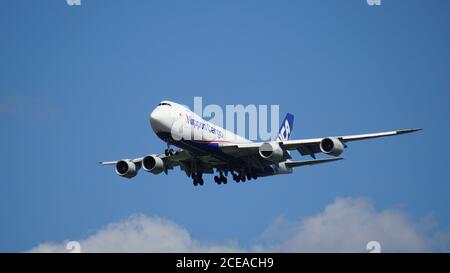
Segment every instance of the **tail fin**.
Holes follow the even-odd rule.
[[[288,113],[287,114],[285,118],[281,124],[276,141],[284,141],[288,140],[291,134],[293,127],[294,116],[292,114]]]

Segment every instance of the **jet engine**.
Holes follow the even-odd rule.
[[[144,170],[148,172],[150,172],[154,174],[158,174],[164,171],[164,164],[163,160],[159,157],[155,155],[149,155],[145,157],[144,157],[142,161],[142,165]]]
[[[339,139],[332,137],[328,138],[325,138],[321,140],[320,145],[320,149],[323,153],[335,156],[339,156],[343,151],[345,147],[344,146],[344,145]]]
[[[279,145],[278,143],[274,142],[264,142],[259,148],[259,154],[263,159],[268,160],[275,163],[280,162],[283,158],[283,150]]]
[[[115,172],[120,176],[128,178],[132,178],[132,177],[136,176],[140,166],[138,166],[132,161],[128,159],[124,160],[121,160],[116,163]]]

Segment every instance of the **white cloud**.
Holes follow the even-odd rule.
[[[82,252],[237,252],[241,251],[236,243],[232,242],[215,245],[197,241],[192,239],[188,231],[171,221],[160,218],[148,217],[140,214],[131,216],[127,219],[117,223],[110,224],[93,235],[80,242]],[[64,243],[45,243],[38,245],[29,252],[66,252]]]
[[[296,222],[289,221],[282,217],[275,220],[261,236],[260,243],[244,248],[239,247],[237,242],[229,242],[213,244],[196,240],[192,238],[187,230],[168,220],[160,218],[148,217],[144,215],[134,215],[123,221],[111,224],[85,239],[80,241],[82,252],[234,252],[249,251],[288,252],[367,252],[366,247],[367,242],[375,240],[380,242],[383,252],[392,251],[405,252],[426,251],[430,250],[430,242],[434,240],[439,242],[448,241],[450,232],[439,233],[439,237],[446,240],[437,240],[428,237],[419,231],[417,225],[410,221],[402,211],[394,209],[376,211],[369,200],[364,198],[337,198],[333,203],[325,207],[325,211]],[[44,243],[33,248],[30,252],[65,252],[64,243]]]
[[[389,209],[377,212],[373,207],[369,199],[361,198],[337,198],[335,202],[327,206],[323,212],[300,221],[292,223],[280,218],[264,232],[263,240],[270,240],[274,238],[279,241],[268,246],[256,248],[272,251],[295,252],[367,252],[366,245],[369,241],[378,241],[381,245],[383,251],[391,251],[414,252],[427,250],[426,238],[420,233],[415,225],[399,210]],[[283,234],[284,238],[280,238],[278,234]]]

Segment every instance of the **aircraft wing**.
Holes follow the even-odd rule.
[[[185,150],[178,150],[173,155],[167,156],[165,154],[157,155],[164,163],[164,171],[167,175],[169,169],[179,166],[181,170],[185,171],[188,176],[200,165],[203,173],[213,173],[215,168],[226,170],[232,168],[239,167],[241,163],[252,169],[263,170],[266,165],[271,162],[263,162],[258,155],[258,150],[264,142],[254,142],[256,143],[234,144],[222,144],[219,146],[224,155],[236,159],[237,161],[215,154],[199,155],[195,155]],[[295,150],[299,151],[303,155],[309,155],[315,159],[315,153],[322,153],[320,146],[322,141],[326,138],[313,138],[315,139],[292,140],[283,141],[279,140],[274,141],[285,151],[282,161],[285,161],[286,167],[290,168],[308,165],[312,165],[330,162],[343,159],[339,157],[324,159],[297,161],[289,161],[291,157],[288,151]],[[347,142],[411,133],[421,129],[408,129],[406,130],[400,130],[378,133],[342,136],[330,137],[336,139],[342,143],[343,147],[347,147]],[[137,168],[141,168],[144,157],[132,159],[125,159],[125,161],[131,161],[136,164]],[[103,165],[115,165],[120,161],[105,161],[99,163]]]
[[[185,150],[179,150],[169,157],[164,154],[156,155],[163,160],[165,168],[165,172],[174,168],[175,167],[180,166],[181,170],[188,172],[190,172],[193,164],[201,164],[202,168],[205,173],[213,173],[213,168],[222,167],[226,168],[229,163],[222,160],[211,155],[194,156]],[[141,166],[144,157],[141,157],[130,160],[138,166]],[[98,162],[102,165],[116,165],[119,160],[114,161],[104,161]]]
[[[325,138],[313,138],[315,139],[292,140],[282,141],[278,141],[279,146],[287,151],[294,150],[298,150],[301,155],[311,155],[314,159],[316,153],[321,153],[320,146],[320,142]],[[354,135],[342,136],[333,137],[341,141],[344,145],[344,147],[347,147],[346,143],[353,141],[392,136],[409,133],[415,132],[422,129],[407,129],[405,130],[398,130],[386,132],[375,133]],[[225,153],[236,156],[243,156],[257,152],[259,148],[264,142],[254,142],[256,143],[242,144],[224,144],[221,148]]]
[[[178,165],[180,161],[186,160],[191,158],[191,157],[188,152],[187,152],[183,150],[181,150],[174,152],[176,153],[170,156],[167,156],[163,154],[157,155],[157,156],[161,158],[167,166],[174,167]],[[115,161],[104,161],[98,162],[102,165],[115,165],[118,161],[119,160]],[[144,157],[138,157],[140,158],[131,159],[132,162],[137,163],[141,163]]]

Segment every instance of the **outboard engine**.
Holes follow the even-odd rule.
[[[338,139],[333,137],[329,137],[331,138],[325,138],[321,140],[320,145],[320,149],[323,153],[328,154],[335,156],[339,156],[343,152],[344,148],[345,148],[343,143]]]
[[[128,178],[131,178],[137,175],[138,171],[140,166],[136,165],[135,163],[128,159],[124,160],[121,160],[116,163],[115,172],[120,176]]]

